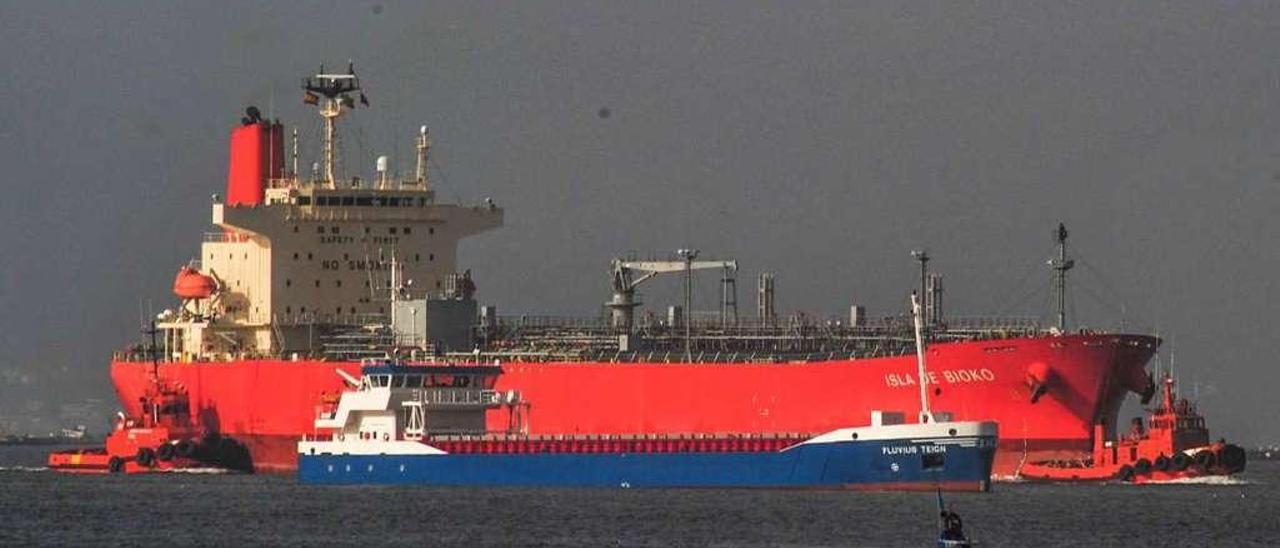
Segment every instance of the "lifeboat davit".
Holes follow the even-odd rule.
[[[188,266],[184,266],[179,271],[174,281],[173,292],[182,299],[207,299],[217,290],[217,282],[211,277],[203,274]]]

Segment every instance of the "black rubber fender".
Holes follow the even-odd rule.
[[[166,443],[160,445],[156,450],[156,457],[163,462],[171,461],[174,457],[175,453],[175,449],[174,444]]]
[[[112,456],[108,462],[108,472],[115,474],[124,472],[125,463],[123,459],[117,456]]]
[[[1134,468],[1127,464],[1120,467],[1119,471],[1117,472],[1116,479],[1117,479],[1123,482],[1132,482],[1134,478]]]
[[[1189,467],[1193,460],[1185,453],[1179,452],[1173,456],[1172,461],[1173,469],[1176,471],[1184,471]]]
[[[196,446],[189,440],[181,440],[175,445],[175,449],[178,456],[185,458],[190,458],[195,454]]]
[[[152,448],[143,447],[138,449],[135,459],[139,465],[149,468],[155,466],[156,453]]]
[[[1162,471],[1166,471],[1170,469],[1171,464],[1171,460],[1167,455],[1161,454],[1154,460],[1153,464],[1154,470]]]

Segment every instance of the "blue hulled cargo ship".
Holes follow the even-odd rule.
[[[927,395],[922,390],[920,421],[907,424],[902,413],[874,412],[870,426],[843,428],[823,433],[640,435],[528,435],[521,431],[529,405],[517,391],[499,392],[493,388],[502,368],[495,364],[414,364],[386,361],[366,363],[360,379],[346,378],[352,388],[322,404],[314,433],[298,443],[300,482],[311,484],[414,484],[448,486],[516,486],[644,488],[667,487],[842,488],[880,490],[988,490],[998,431],[994,422],[953,422],[928,411]],[[485,432],[486,413],[506,411],[515,429],[499,433]],[[923,351],[918,366],[924,370]]]

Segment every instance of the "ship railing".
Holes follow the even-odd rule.
[[[318,324],[378,327],[388,325],[389,319],[388,314],[372,313],[336,313],[295,312],[293,313],[275,313],[270,316],[271,322],[279,326],[316,325]]]
[[[773,318],[758,318],[754,317],[726,318],[713,311],[696,311],[689,315],[690,328],[699,329],[718,329],[738,331],[770,331],[804,329],[873,333],[886,331],[909,330],[912,324],[911,316],[891,316],[861,319],[857,324],[851,324],[845,319],[798,314]],[[612,325],[608,317],[599,316],[502,315],[491,325],[501,328],[575,328],[599,331],[623,331]],[[943,330],[1044,330],[1042,320],[1033,317],[999,316],[963,316],[946,318],[937,328]],[[681,319],[673,321],[648,314],[638,316],[633,323],[633,330],[658,329],[684,330]]]
[[[202,242],[211,243],[241,243],[250,241],[250,236],[244,233],[230,232],[225,231],[223,232],[206,232],[202,234]]]

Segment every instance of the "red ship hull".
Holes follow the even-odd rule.
[[[868,424],[872,410],[900,411],[914,416],[920,403],[913,355],[891,357],[773,364],[678,363],[516,362],[504,364],[496,389],[519,391],[530,405],[525,415],[529,434],[738,433],[816,432]],[[1001,439],[994,474],[1011,476],[1020,461],[1076,457],[1091,451],[1092,425],[1102,423],[1111,433],[1124,395],[1148,388],[1145,367],[1160,341],[1148,336],[1092,334],[932,344],[928,349],[932,409],[952,413],[954,420],[993,420],[999,423]],[[160,377],[187,389],[194,421],[246,444],[258,471],[290,471],[296,468],[296,441],[311,430],[322,397],[339,393],[344,386],[336,368],[359,376],[358,362],[245,360],[220,363],[162,363],[158,367]],[[150,362],[114,361],[110,372],[125,413],[139,414],[139,400],[149,385]],[[491,431],[507,428],[508,412],[495,410],[488,417]]]

